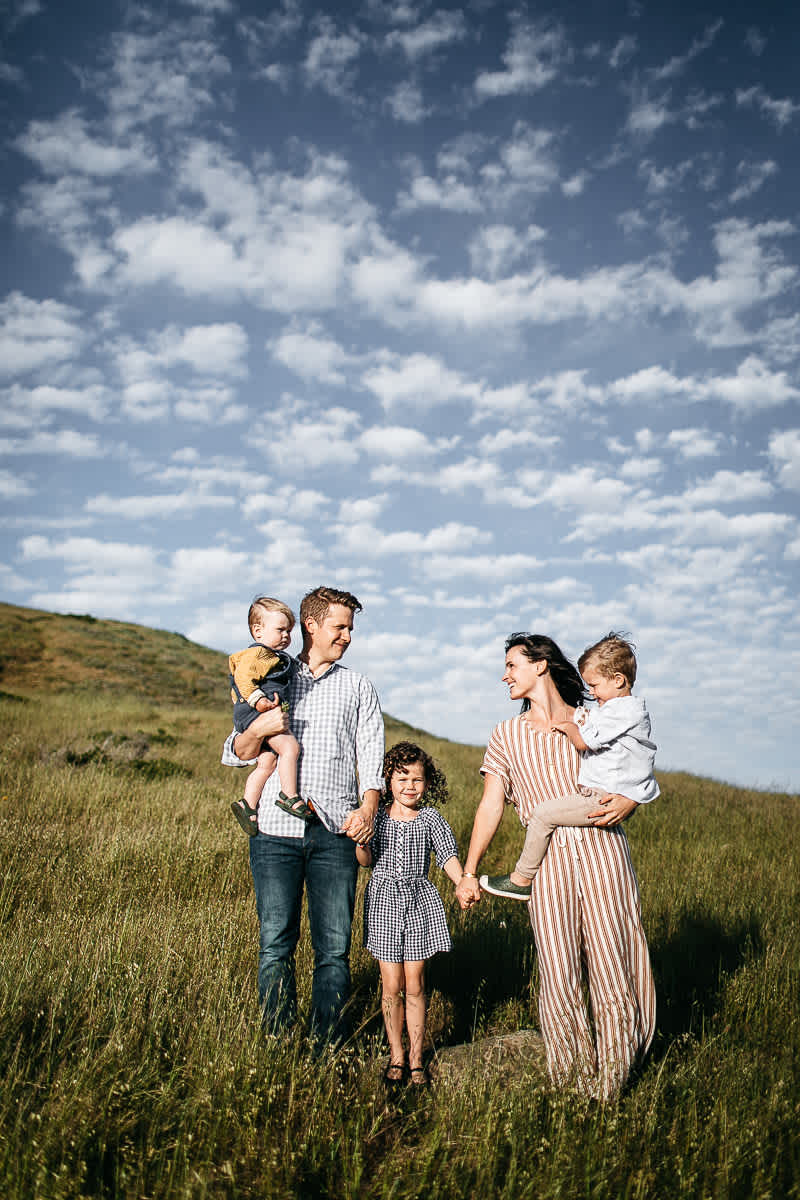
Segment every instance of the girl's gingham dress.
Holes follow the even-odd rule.
[[[450,951],[451,943],[441,898],[436,888],[427,878],[431,849],[435,853],[439,867],[457,854],[456,840],[449,825],[436,809],[423,807],[413,820],[407,822],[390,819],[386,808],[378,811],[372,843],[373,871],[365,893],[364,944],[370,955],[383,962],[422,961],[441,951]]]

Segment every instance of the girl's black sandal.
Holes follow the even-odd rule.
[[[383,1071],[383,1079],[386,1084],[391,1087],[396,1087],[404,1082],[406,1075],[406,1067],[404,1063],[398,1064],[390,1062]]]

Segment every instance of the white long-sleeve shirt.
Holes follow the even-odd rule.
[[[348,813],[359,804],[359,793],[383,787],[384,729],[381,711],[375,688],[367,677],[335,663],[316,679],[305,663],[299,660],[289,686],[290,728],[300,744],[301,750],[298,766],[298,790],[304,799],[311,800],[320,819],[331,832],[339,832]],[[281,787],[277,769],[266,782],[258,809],[258,827],[263,834],[303,837],[304,823],[277,807],[274,802]],[[247,765],[233,753],[231,733],[223,749],[222,764],[232,766]]]
[[[639,803],[647,803],[659,796],[660,790],[653,774],[656,745],[650,738],[651,724],[643,699],[630,695],[612,699],[594,708],[578,707],[574,719],[589,750],[582,752],[578,781],[581,785],[623,795]]]

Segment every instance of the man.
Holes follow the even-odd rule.
[[[341,666],[340,660],[350,644],[354,616],[362,607],[351,593],[321,586],[305,595],[299,611],[303,645],[289,689],[291,728],[300,743],[298,790],[314,809],[311,818],[304,821],[274,805],[280,787],[277,771],[267,780],[258,809],[258,835],[250,839],[250,860],[260,926],[258,988],[265,1024],[275,1031],[293,1024],[296,1014],[295,949],[299,938],[303,885],[307,892],[314,963],[312,989],[312,1019],[315,1036],[323,1038],[341,1033],[341,1014],[350,992],[349,956],[358,866],[354,847],[371,839],[383,779],[384,729],[377,693],[368,679]],[[269,737],[288,728],[287,715],[275,708],[271,713],[275,727]],[[222,761],[227,765],[243,765],[232,750],[233,734],[226,741]]]

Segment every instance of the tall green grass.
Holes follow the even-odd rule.
[[[629,826],[658,989],[659,1029],[650,1059],[619,1103],[604,1107],[550,1091],[535,1064],[511,1083],[480,1072],[389,1103],[380,1080],[383,1052],[376,966],[360,946],[360,917],[355,921],[351,1042],[315,1060],[301,1033],[288,1043],[263,1037],[259,1027],[255,978],[257,929],[245,840],[227,811],[243,777],[216,764],[228,714],[161,706],[132,698],[113,703],[64,695],[41,702],[0,701],[4,743],[0,756],[0,1196],[5,1197],[412,1197],[792,1197],[800,1195],[800,1043],[797,798],[748,792],[684,775],[662,776],[663,797]],[[536,1025],[536,964],[524,907],[487,901],[465,918],[454,904],[450,883],[440,875],[455,948],[430,964],[431,1036],[441,1045]],[[481,751],[419,736],[447,771],[454,797],[447,814],[464,848],[480,790]],[[488,869],[512,862],[521,832],[509,814],[486,860]],[[103,751],[110,731],[150,744],[132,762]],[[312,965],[306,932],[297,955],[301,1002],[307,1005]],[[390,736],[408,732],[389,720]]]

